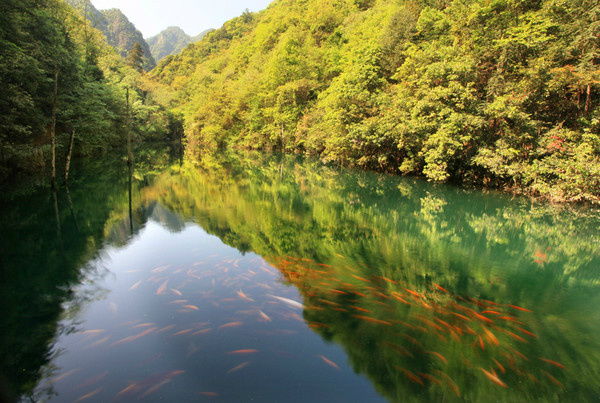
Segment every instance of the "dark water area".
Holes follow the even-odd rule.
[[[120,160],[81,161],[74,169],[71,185],[54,193],[42,187],[14,187],[0,196],[1,247],[0,386],[7,399],[41,402],[198,401],[233,402],[269,402],[600,401],[600,212],[594,209],[546,205],[504,195],[431,184],[420,180],[328,167],[317,162],[257,154],[214,157],[192,162],[172,157],[167,149],[139,151],[132,171]]]

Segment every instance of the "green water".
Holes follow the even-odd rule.
[[[76,165],[71,185],[56,192],[29,185],[13,186],[1,195],[1,273],[0,358],[1,390],[6,397],[25,401],[86,402],[125,401],[313,402],[500,401],[599,401],[600,395],[600,212],[591,208],[561,208],[497,194],[429,184],[424,181],[328,167],[312,161],[260,155],[209,157],[195,163],[173,160],[166,150],[138,153],[132,176],[122,161],[99,160]]]

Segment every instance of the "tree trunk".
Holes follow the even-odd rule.
[[[132,200],[132,184],[133,178],[132,180],[133,170],[133,165],[129,163],[128,170],[128,205],[129,209],[128,210],[129,214],[130,234],[133,235],[134,233],[133,217]]]
[[[128,166],[131,166],[133,162],[132,145],[131,133],[130,120],[130,116],[129,93],[129,88],[126,88],[126,120],[127,142],[127,162]]]
[[[51,129],[50,133],[51,137],[51,183],[52,187],[56,187],[56,119],[57,109],[58,87],[58,80],[59,74],[58,69],[55,72],[54,83],[54,87],[52,108]]]
[[[72,155],[74,147],[75,134],[75,130],[73,129],[71,133],[68,152],[67,154],[65,166],[64,181],[66,183],[67,183],[69,175],[71,159],[72,159]]]
[[[591,109],[591,84],[589,84],[587,85],[586,98],[585,109],[585,113],[588,113]]]

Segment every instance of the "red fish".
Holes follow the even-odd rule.
[[[233,327],[241,326],[244,323],[240,321],[233,321],[235,322],[230,322],[219,326],[219,329]]]
[[[507,388],[509,387],[501,380],[499,378],[496,374],[485,370],[486,369],[480,368],[480,370],[484,373],[486,377],[494,383],[502,387]]]
[[[219,396],[219,394],[215,392],[210,392],[206,391],[204,392],[198,392],[199,394],[210,397],[215,397]]]
[[[541,360],[557,367],[564,369],[565,367],[564,365],[560,363],[553,360],[552,360],[545,358],[540,358],[540,360]]]
[[[434,355],[438,358],[445,363],[448,363],[447,359],[441,354],[437,352],[433,351],[428,351],[427,353]]]
[[[239,349],[241,350],[236,350],[228,352],[228,354],[251,354],[256,353],[259,351],[255,349]]]
[[[92,397],[97,394],[103,389],[101,388],[99,388],[82,396],[75,400],[75,403],[85,400]]]
[[[339,366],[337,364],[326,357],[322,355],[317,356],[322,359],[325,363],[333,368],[340,370]]]
[[[124,338],[117,341],[112,344],[111,347],[136,340],[158,329],[157,327],[151,327],[135,335]]]
[[[167,288],[168,280],[166,280],[166,281],[162,283],[156,291],[156,295],[162,295],[165,291]]]
[[[438,284],[436,283],[432,283],[435,288],[443,292],[448,293],[449,293],[449,291]]]
[[[486,317],[475,312],[473,312],[473,315],[477,318],[481,320],[489,323],[493,323],[494,322],[490,319]]]
[[[406,369],[400,367],[396,367],[399,369],[403,372],[408,379],[415,383],[417,383],[423,386],[424,386],[424,384],[421,378],[410,371]]]
[[[495,359],[493,359],[494,363],[495,363],[502,373],[505,373],[506,371],[503,365]]]
[[[511,308],[526,312],[534,312],[530,310],[525,308],[514,305],[512,305],[508,304],[507,306],[511,307]]]
[[[244,368],[250,364],[250,362],[248,361],[246,362],[244,362],[234,367],[227,371],[228,375],[230,373],[236,372]]]
[[[516,328],[525,334],[529,335],[533,337],[538,338],[536,337],[538,336],[533,333],[523,328],[519,327]]]
[[[421,294],[415,291],[405,288],[406,291],[414,296],[418,297],[422,297]]]
[[[362,315],[352,315],[356,318],[360,319],[374,323],[388,325],[393,325],[389,322],[377,319]]]

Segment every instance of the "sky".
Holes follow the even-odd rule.
[[[91,0],[96,9],[119,8],[143,34],[146,39],[157,34],[169,26],[179,26],[188,34],[194,36],[203,31],[210,28],[219,28],[225,21],[242,14],[244,10],[257,11],[264,9],[272,0]]]

